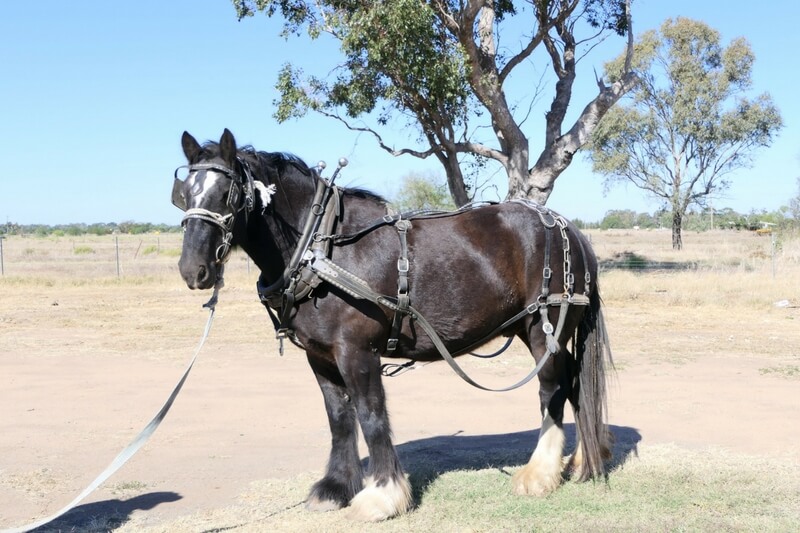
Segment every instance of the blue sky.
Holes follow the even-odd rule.
[[[187,129],[200,140],[217,139],[225,126],[233,131],[239,142],[267,151],[291,151],[312,164],[321,159],[332,165],[342,155],[351,161],[339,183],[366,187],[391,198],[406,173],[429,170],[442,174],[437,162],[392,157],[380,150],[369,136],[351,133],[338,124],[314,115],[279,125],[273,118],[274,82],[279,67],[288,61],[321,75],[337,61],[333,46],[309,44],[306,39],[280,39],[278,23],[260,15],[238,23],[229,0],[140,0],[129,2],[40,0],[35,2],[6,1],[0,4],[0,141],[3,159],[0,175],[0,222],[53,224],[133,221],[178,224],[181,214],[170,202],[172,169],[185,162],[180,149],[180,134]],[[635,0],[634,23],[636,33],[656,27],[668,17],[685,16],[702,20],[721,32],[725,44],[738,35],[748,38],[756,56],[753,93],[770,92],[786,123],[774,145],[757,153],[754,166],[732,175],[733,187],[713,205],[748,212],[752,209],[776,209],[797,194],[796,178],[800,175],[800,104],[797,97],[800,5],[794,0],[771,2],[769,11],[755,9],[750,1]],[[570,218],[597,221],[610,209],[631,209],[650,212],[659,207],[635,188],[619,186],[604,196],[601,177],[592,174],[589,164],[579,157],[558,180],[548,205]],[[573,101],[576,113],[597,91],[592,72],[622,49],[623,41],[611,39],[582,61]],[[386,135],[400,147],[410,145],[417,135],[398,121]],[[544,107],[538,107],[528,121],[532,152],[538,152],[536,137],[541,133]],[[494,176],[504,194],[503,178]]]

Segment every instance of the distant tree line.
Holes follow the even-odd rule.
[[[683,228],[689,231],[705,231],[713,229],[746,230],[754,231],[768,228],[782,230],[800,229],[800,220],[787,206],[775,211],[759,210],[745,214],[739,213],[730,208],[726,208],[718,210],[687,211]],[[600,222],[585,222],[579,219],[572,220],[580,229],[670,229],[672,225],[672,212],[666,209],[662,209],[652,213],[641,213],[631,210],[609,210]]]
[[[177,225],[157,224],[128,221],[117,223],[95,223],[91,224],[81,223],[64,224],[58,225],[30,224],[26,225],[8,222],[0,227],[0,234],[11,235],[55,236],[103,235],[124,234],[167,233],[175,233],[181,231],[181,226]]]

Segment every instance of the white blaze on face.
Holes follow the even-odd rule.
[[[186,183],[189,188],[189,195],[187,200],[188,208],[204,207],[208,208],[210,200],[215,195],[225,194],[230,186],[230,179],[220,173],[210,170],[203,172],[194,172],[187,178]],[[217,200],[221,199],[224,204],[225,198],[217,195]]]

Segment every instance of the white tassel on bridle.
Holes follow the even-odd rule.
[[[260,197],[262,206],[262,214],[271,201],[271,197],[276,193],[276,188],[275,184],[266,185],[259,181],[253,181],[253,185],[255,189],[258,196]]]

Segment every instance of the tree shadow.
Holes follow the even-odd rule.
[[[434,437],[407,442],[397,446],[400,458],[409,475],[415,501],[419,502],[427,487],[440,476],[448,472],[463,470],[497,469],[510,477],[513,470],[527,462],[538,440],[539,430],[503,434],[468,436],[458,434]],[[609,425],[609,429],[615,438],[612,459],[605,464],[609,473],[619,468],[631,455],[638,456],[638,445],[642,437],[638,430],[629,427]],[[567,454],[575,448],[576,433],[574,424],[564,424]],[[365,468],[368,460],[363,460]]]
[[[133,512],[139,510],[150,510],[161,504],[173,502],[183,499],[180,494],[173,492],[154,492],[136,496],[125,500],[115,499],[94,502],[78,506],[59,518],[31,531],[40,533],[55,531],[111,531],[125,524],[130,518]]]
[[[695,261],[660,261],[649,259],[642,255],[629,251],[622,251],[614,254],[611,258],[605,259],[599,262],[599,267],[601,271],[614,270],[650,271],[673,270],[699,270],[700,264]]]

